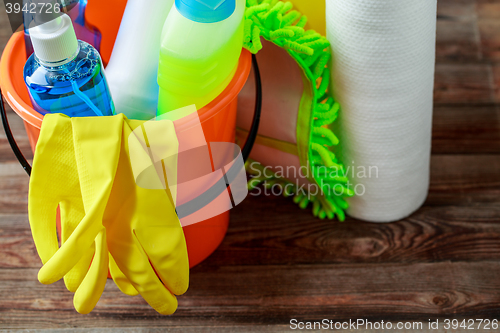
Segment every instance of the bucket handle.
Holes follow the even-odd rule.
[[[188,202],[176,207],[176,211],[179,219],[189,216],[193,214],[213,201],[229,188],[233,181],[238,177],[239,173],[244,166],[243,163],[234,163],[224,176],[226,187],[218,186],[219,182],[197,197]],[[244,162],[248,160],[256,139],[258,132],[260,123],[262,104],[262,87],[261,78],[256,55],[252,53],[252,62],[254,71],[256,90],[256,100],[253,121],[249,134],[241,152]]]
[[[261,78],[256,56],[252,53],[252,63],[254,68],[254,72],[256,85],[256,102],[253,122],[247,139],[242,149],[242,156],[245,162],[246,162],[249,157],[257,136],[260,123],[260,119],[262,106],[262,89]],[[0,87],[0,110],[3,126],[9,143],[13,152],[23,168],[30,177],[31,175],[32,167],[22,153],[14,137],[7,118],[2,92]]]
[[[18,146],[16,141],[13,136],[7,117],[2,92],[0,87],[0,111],[3,125],[7,138],[12,150],[23,168],[30,177],[31,175],[32,167],[26,159]]]

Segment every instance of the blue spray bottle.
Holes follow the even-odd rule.
[[[54,19],[39,18],[41,22],[46,22],[30,28],[30,35],[34,51],[26,63],[24,69],[24,79],[29,91],[33,107],[42,114],[51,113],[62,113],[71,117],[94,116],[108,116],[114,114],[114,107],[104,73],[103,65],[99,54],[96,49],[86,42],[78,41],[69,15],[64,14]]]

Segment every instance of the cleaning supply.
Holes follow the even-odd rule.
[[[392,222],[405,218],[417,210],[426,200],[429,188],[435,59],[437,0],[420,1],[404,0],[337,0],[326,2],[328,36],[334,56],[332,63],[332,86],[335,98],[343,105],[343,111],[334,129],[343,143],[339,151],[339,159],[349,167],[352,181],[358,195],[349,199],[350,207],[347,212],[352,217],[372,222]]]
[[[161,38],[161,45],[158,76],[158,83],[160,87],[158,106],[158,115],[193,104],[199,109],[206,105],[221,93],[227,86],[235,74],[242,48],[243,41],[245,0],[176,0],[164,25]]]
[[[344,166],[338,161],[335,151],[342,144],[328,126],[336,121],[341,106],[333,99],[329,88],[331,51],[328,40],[315,30],[305,30],[307,19],[288,2],[277,1],[249,0],[247,4],[245,38],[244,46],[256,55],[261,70],[263,97],[261,124],[254,148],[247,163],[247,172],[253,177],[248,183],[249,189],[255,194],[267,192],[271,195],[281,194],[291,198],[302,210],[310,206],[315,217],[332,219],[336,217],[342,222],[345,218],[345,210],[348,206],[346,199],[352,196],[353,192],[349,185],[349,178],[344,175]],[[242,143],[247,136],[252,122],[255,93],[255,83],[251,75],[239,96],[237,127],[237,136]]]
[[[85,13],[88,0],[67,0],[62,2],[63,9],[66,8],[68,14],[73,22],[76,35],[78,39],[86,42],[93,46],[96,50],[100,51],[101,38],[101,34],[98,29],[87,23],[85,19]],[[23,12],[23,16],[25,39],[26,54],[28,59],[33,53],[33,48],[29,34],[29,28],[35,17],[35,11],[27,10]],[[33,0],[24,0],[22,1],[32,7]],[[52,2],[47,0],[43,2],[47,4]]]
[[[69,116],[108,116],[113,114],[114,107],[104,73],[101,59],[99,54],[95,48],[85,42],[77,40],[71,20],[68,15],[64,14],[53,19],[49,18],[38,17],[43,23],[30,28],[30,35],[34,49],[34,53],[27,61],[24,68],[24,76],[34,108],[42,114],[51,113],[63,113]]]
[[[158,101],[158,89],[157,78],[160,47],[160,39],[163,26],[174,0],[151,0],[146,6],[143,0],[128,0],[110,60],[106,69],[106,73],[116,108],[117,112],[123,113],[130,119],[148,120],[155,117]],[[185,38],[184,31],[181,31],[179,37]]]
[[[85,216],[85,209],[78,174],[74,172],[77,168],[77,164],[73,142],[73,132],[71,119],[60,114],[49,115],[45,119],[43,128],[37,147],[37,153],[34,160],[36,172],[33,173],[29,182],[34,186],[30,186],[29,201],[31,228],[40,258],[44,265],[58,248],[57,234],[55,232],[56,211],[59,204],[61,219],[61,246],[68,241],[80,222]],[[95,306],[104,288],[108,272],[107,263],[108,252],[104,249],[105,245],[103,232],[89,247],[82,249],[83,253],[81,259],[63,278],[68,291],[75,292],[74,305],[78,312],[87,313]],[[105,161],[110,155],[105,153],[102,157]],[[115,269],[113,274],[120,276]],[[120,278],[117,285],[122,286]],[[88,283],[92,284],[90,293]],[[128,291],[127,286],[121,290]]]
[[[111,117],[85,117],[71,118],[71,130],[66,128],[64,138],[53,135],[54,131],[60,132],[61,123],[67,126],[69,118],[62,115],[47,115],[44,120],[35,156],[29,194],[29,209],[30,223],[37,250],[44,264],[38,275],[40,282],[47,284],[55,282],[70,272],[86,258],[89,248],[94,248],[95,254],[89,271],[77,289],[74,302],[76,309],[83,313],[90,312],[101,295],[109,261],[110,274],[122,291],[132,295],[138,293],[161,314],[172,314],[177,306],[175,295],[183,294],[188,288],[189,265],[184,234],[168,191],[144,189],[136,185],[130,161],[130,151],[143,152],[141,156],[134,155],[134,160],[151,163],[146,142],[155,145],[155,138],[132,135],[137,127],[147,133],[150,125],[154,127],[154,133],[163,133],[158,139],[171,143],[169,155],[177,153],[178,143],[173,122],[168,120],[159,121],[149,124],[139,121],[127,120],[122,114]],[[64,243],[58,248],[55,220],[57,204],[66,201],[69,208],[81,199],[86,216],[62,214],[62,218],[68,216],[76,226]],[[67,181],[79,183],[81,197],[77,192],[71,196],[58,195]],[[49,151],[46,146],[57,147],[58,153]],[[70,143],[59,146],[60,139]],[[64,177],[53,172],[59,169]]]

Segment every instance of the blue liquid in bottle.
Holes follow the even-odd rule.
[[[62,113],[72,117],[99,116],[109,116],[114,114],[114,106],[104,73],[102,61],[97,50],[87,43],[82,41],[78,41],[79,48],[73,60],[59,66],[55,63],[48,66],[40,61],[35,54],[31,55],[24,68],[24,78],[30,93],[30,97],[34,108],[42,114],[51,113]]]

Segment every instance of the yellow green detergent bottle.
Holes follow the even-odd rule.
[[[179,108],[194,104],[200,109],[214,99],[225,89],[232,79],[236,71],[243,44],[245,0],[175,0],[175,4],[172,8],[166,20],[162,33],[158,77],[158,83],[160,88],[157,114],[161,119],[161,115]]]

